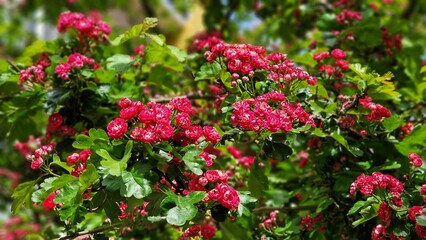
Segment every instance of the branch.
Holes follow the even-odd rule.
[[[409,19],[413,14],[416,6],[418,2],[418,0],[410,0],[407,6],[404,10],[401,16],[404,19]]]
[[[315,205],[306,205],[308,206],[290,207],[261,207],[253,209],[252,213],[270,212],[270,211],[277,210],[281,212],[288,212],[299,211],[308,210],[312,211],[316,209],[318,207]]]
[[[80,236],[92,234],[99,232],[100,232],[117,227],[123,224],[121,223],[116,223],[111,225],[105,226],[104,226],[88,231],[84,231],[73,233],[69,235],[55,239],[56,240],[60,240],[71,239]]]
[[[342,116],[343,115],[346,114],[347,111],[354,107],[359,103],[359,99],[363,97],[364,95],[365,94],[358,95],[360,94],[357,94],[352,102],[341,111]]]
[[[14,64],[11,60],[7,58],[6,60],[16,71],[20,72],[21,70],[18,66]]]

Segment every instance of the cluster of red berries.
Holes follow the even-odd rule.
[[[233,114],[231,117],[232,126],[247,130],[251,130],[257,132],[263,129],[265,129],[271,132],[276,132],[280,130],[284,132],[289,132],[293,128],[292,124],[299,122],[304,124],[308,124],[315,128],[315,123],[312,116],[305,111],[299,103],[293,104],[287,103],[284,94],[277,92],[270,92],[253,99],[246,99],[233,104]],[[269,101],[279,106],[276,108],[270,106]]]
[[[90,58],[78,53],[75,53],[68,56],[68,60],[67,62],[63,62],[58,64],[55,69],[55,74],[57,74],[60,78],[64,80],[68,80],[70,76],[69,76],[72,70],[75,69],[81,69],[86,66],[88,66],[92,69],[96,69],[100,67],[100,65],[96,64],[94,60],[95,59]]]
[[[74,164],[74,168],[70,174],[76,177],[79,177],[87,167],[87,160],[90,156],[91,155],[91,151],[87,149],[88,150],[84,150],[79,153],[74,153],[68,156],[66,159],[68,165],[73,166]]]
[[[324,72],[329,75],[334,75],[339,78],[343,78],[343,74],[342,71],[345,71],[349,69],[349,65],[348,61],[344,60],[346,58],[346,54],[343,50],[337,49],[335,49],[330,52],[326,51],[325,51],[314,54],[313,59],[319,63],[328,58],[331,56],[334,60],[335,67],[331,64],[321,64],[317,67],[320,72]]]
[[[285,81],[287,82],[295,80],[304,80],[312,85],[316,85],[316,78],[312,76],[301,68],[295,66],[294,62],[288,59],[286,55],[278,52],[276,52],[269,54],[266,53],[266,48],[259,46],[255,46],[248,44],[230,44],[221,42],[211,47],[210,51],[206,51],[204,55],[209,62],[211,63],[218,58],[222,58],[226,63],[227,67],[233,78],[238,81],[234,81],[234,85],[240,81],[248,81],[254,74],[255,70],[262,70],[267,72],[268,74],[267,78],[276,81]]]
[[[400,34],[396,34],[392,37],[390,34],[388,29],[384,27],[381,28],[382,35],[382,39],[386,47],[385,51],[388,55],[392,55],[393,53],[392,51],[393,49],[400,50],[402,49],[402,37]]]
[[[86,17],[83,13],[71,12],[67,11],[60,14],[59,21],[58,20],[57,30],[61,33],[63,33],[70,29],[75,29],[80,40],[82,40],[85,38],[92,39],[96,41],[102,41],[112,31],[109,25],[99,19],[90,16]]]
[[[190,114],[192,114],[192,106],[189,98],[174,98],[166,105],[160,104],[153,102],[148,102],[146,105],[138,101],[134,102],[127,98],[122,98],[118,104],[121,109],[120,113],[120,117],[113,120],[108,124],[107,129],[108,134],[111,138],[116,139],[122,138],[126,133],[130,124],[132,128],[130,132],[130,137],[134,140],[143,142],[152,143],[173,140],[177,140],[181,141],[185,144],[191,143],[195,143],[203,136],[208,141],[214,144],[220,140],[220,135],[214,127],[208,126],[201,127],[200,125],[192,124],[190,118]]]
[[[400,199],[400,195],[404,190],[404,186],[399,180],[392,176],[387,174],[383,174],[379,172],[373,172],[371,176],[363,174],[357,177],[357,179],[351,184],[350,189],[350,194],[355,195],[358,189],[359,189],[362,194],[366,196],[369,196],[373,194],[376,188],[384,189],[389,191],[394,197],[392,200],[395,205],[400,206],[402,205],[402,201],[396,201],[396,198]]]

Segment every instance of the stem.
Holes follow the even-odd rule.
[[[123,224],[120,222],[121,223],[117,223],[106,226],[104,226],[88,231],[82,231],[74,233],[71,234],[66,236],[55,239],[56,240],[62,240],[74,238],[80,236],[91,234],[104,231],[110,229],[117,227],[118,227]]]
[[[9,64],[16,70],[19,72],[22,70],[9,59],[6,59],[6,60],[8,63]]]
[[[252,213],[256,213],[269,212],[275,210],[277,210],[281,212],[288,212],[301,211],[308,210],[312,211],[316,209],[318,207],[315,205],[306,205],[308,206],[290,207],[261,207],[253,209]]]

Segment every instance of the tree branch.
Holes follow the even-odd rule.
[[[269,212],[275,210],[277,210],[281,212],[290,212],[308,210],[313,211],[318,207],[315,205],[306,205],[308,206],[290,207],[261,207],[253,209],[253,213]]]
[[[194,95],[188,95],[176,96],[179,97],[185,97],[189,99],[190,100],[196,100],[200,99],[205,100],[215,100],[216,98],[216,96],[210,95],[200,95],[196,94]],[[167,103],[173,98],[168,98],[167,97],[163,98],[154,98],[150,100],[153,101],[157,103]],[[174,98],[176,97],[172,97]]]
[[[60,240],[71,239],[80,236],[92,234],[114,228],[118,227],[123,224],[121,223],[117,223],[106,226],[104,226],[88,231],[84,231],[73,233],[69,235],[55,239],[56,240]]]

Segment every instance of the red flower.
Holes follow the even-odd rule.
[[[109,123],[107,127],[108,135],[110,137],[114,139],[118,139],[124,136],[124,135],[127,130],[128,126],[125,120],[120,118],[116,118]]]
[[[214,144],[218,142],[221,138],[219,134],[215,128],[211,126],[204,126],[203,129],[203,134],[207,141],[209,141]]]
[[[382,202],[379,207],[378,211],[377,212],[378,216],[381,220],[387,224],[389,224],[391,221],[391,211],[387,203],[386,202]]]
[[[204,224],[201,228],[201,235],[202,235],[204,239],[210,239],[214,237],[216,232],[216,228],[214,226],[206,224]]]
[[[56,205],[54,202],[55,197],[57,194],[56,192],[52,192],[43,202],[42,204],[43,208],[49,211],[54,209]]]
[[[410,153],[408,156],[409,159],[411,164],[412,164],[416,167],[420,167],[423,163],[423,160],[422,159],[418,154],[414,153]]]
[[[342,50],[338,49],[335,49],[331,51],[331,56],[336,59],[344,59],[346,57],[346,53]]]
[[[415,229],[418,236],[424,238],[426,237],[426,226],[423,226],[416,224]]]
[[[412,222],[416,222],[416,216],[422,214],[422,211],[423,207],[421,206],[415,206],[411,207],[408,211],[408,217]]]

